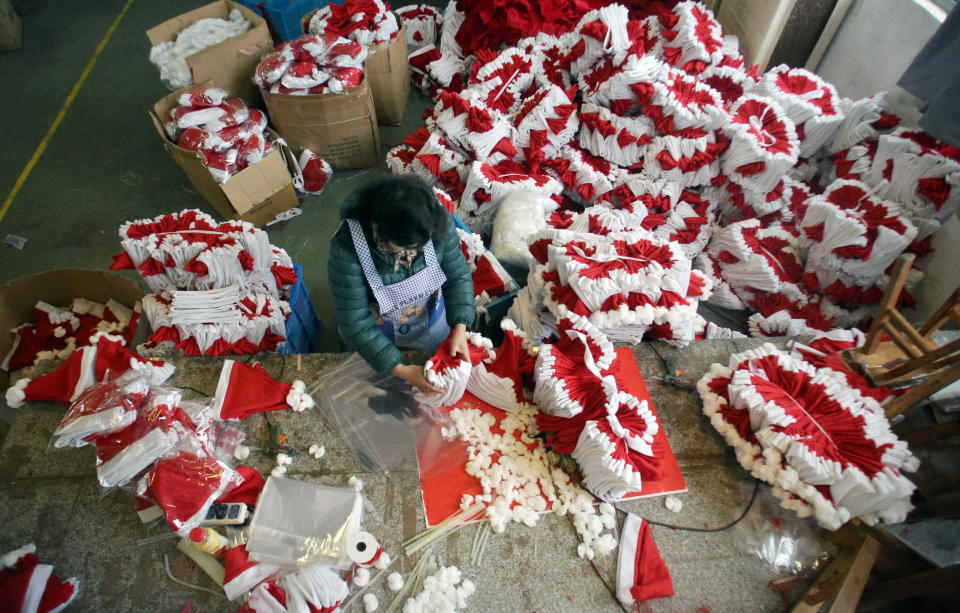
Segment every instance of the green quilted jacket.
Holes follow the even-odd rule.
[[[376,301],[366,280],[348,229],[344,224],[332,238],[328,268],[328,277],[340,333],[350,349],[355,350],[378,372],[388,372],[402,361],[399,349],[381,332],[369,310],[369,305]],[[460,322],[469,327],[473,324],[475,316],[472,275],[462,252],[452,216],[448,216],[447,230],[443,244],[434,244],[438,262],[447,278],[442,288],[446,311],[446,319],[451,328]],[[422,252],[410,268],[402,268],[394,272],[392,258],[383,257],[370,243],[370,249],[384,285],[396,283],[421,270],[427,265]],[[358,205],[353,198],[346,198],[339,213],[342,219],[353,218]]]

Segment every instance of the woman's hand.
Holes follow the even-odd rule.
[[[405,380],[422,392],[427,394],[442,393],[446,390],[437,387],[428,382],[423,373],[423,366],[399,364],[391,370],[391,374]]]
[[[450,338],[450,355],[454,357],[458,357],[464,360],[470,360],[469,344],[466,338],[466,328],[465,324],[460,323],[455,325]]]

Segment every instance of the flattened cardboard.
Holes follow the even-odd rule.
[[[222,217],[247,221],[261,227],[280,213],[298,205],[298,200],[292,184],[292,179],[282,152],[277,147],[259,162],[233,175],[225,183],[217,183],[203,162],[202,156],[196,152],[184,149],[170,141],[164,129],[162,120],[177,104],[177,98],[181,92],[191,88],[184,88],[168,95],[155,104],[150,115],[166,149],[185,173],[193,186]],[[215,86],[210,81],[203,86]],[[277,136],[273,131],[268,129],[268,133]]]
[[[235,95],[244,99],[251,105],[259,104],[256,87],[252,81],[252,76],[261,57],[274,46],[265,20],[255,12],[231,0],[219,0],[168,20],[146,31],[152,45],[174,40],[183,29],[203,18],[216,18],[227,19],[231,10],[235,8],[240,10],[246,20],[251,23],[251,29],[240,35],[196,53],[186,59],[195,83],[214,81]]]
[[[103,270],[57,269],[22,277],[0,286],[0,355],[5,356],[10,350],[14,342],[14,336],[9,332],[21,324],[33,320],[33,306],[41,300],[60,307],[69,306],[75,298],[83,298],[104,304],[111,298],[131,308],[143,297],[144,293],[140,284],[119,274]],[[0,370],[0,390],[9,387],[9,374]]]
[[[296,153],[307,147],[326,160],[336,169],[377,167],[380,162],[380,144],[375,107],[366,77],[361,85],[338,94],[307,95],[303,96],[293,95],[273,94],[260,89],[273,127]]]
[[[20,49],[22,41],[22,23],[9,0],[0,0],[0,51],[10,51]]]
[[[378,120],[381,125],[401,125],[410,92],[410,79],[407,52],[405,28],[401,25],[399,32],[391,41],[369,46],[369,54],[365,64],[366,77],[369,81],[374,100]]]

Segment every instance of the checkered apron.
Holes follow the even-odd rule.
[[[445,316],[445,307],[440,289],[447,279],[437,260],[432,240],[428,240],[423,249],[426,265],[422,270],[397,283],[385,285],[378,272],[360,223],[348,218],[347,224],[366,279],[370,286],[384,322],[380,327],[386,336],[400,348],[416,350],[433,351],[446,339],[450,332]],[[402,324],[399,320],[402,310],[410,306],[422,306],[425,310],[424,315]]]

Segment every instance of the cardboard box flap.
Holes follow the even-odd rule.
[[[244,11],[244,17],[253,24],[258,23],[250,20],[249,15],[257,16],[247,9],[239,5],[232,6],[225,0],[220,0],[174,17],[150,29],[146,33],[152,45],[156,45],[163,42],[175,41],[178,34],[186,27],[204,18],[214,18],[227,19],[231,9],[235,7]],[[263,18],[258,18],[261,23]]]
[[[407,62],[407,52],[405,28],[401,21],[399,33],[391,40],[368,46],[369,54],[365,64],[365,71],[369,74],[377,74],[401,70]]]
[[[286,162],[282,153],[277,147],[272,152],[268,154],[258,163],[248,167],[219,186],[239,214],[243,214],[252,209],[278,192],[291,182],[289,171]]]

